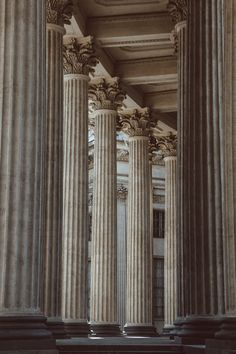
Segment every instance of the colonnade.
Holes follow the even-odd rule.
[[[152,322],[152,241],[150,223],[150,174],[148,146],[154,121],[148,109],[124,111],[119,119],[117,112],[125,97],[118,78],[97,78],[90,80],[89,76],[97,62],[91,38],[64,37],[64,23],[68,23],[72,13],[72,3],[68,0],[47,0],[47,17],[44,0],[1,0],[0,5],[0,38],[1,42],[0,69],[1,142],[0,159],[0,265],[0,350],[30,350],[34,354],[39,348],[49,353],[56,353],[53,339],[89,334],[87,307],[88,220],[88,98],[93,103],[95,128],[94,182],[91,274],[91,328],[94,335],[111,336],[120,335],[117,310],[116,149],[116,128],[118,124],[128,136],[130,149],[128,197],[126,331],[128,335],[156,335]],[[156,143],[163,151],[166,163],[166,300],[166,325],[171,327],[177,316],[175,333],[184,343],[203,343],[210,338],[209,353],[219,347],[222,340],[235,338],[235,242],[234,227],[235,213],[234,108],[235,6],[233,0],[169,0],[169,8],[176,24],[177,36],[179,89],[178,104],[178,156],[176,160],[176,139],[170,136],[163,142],[160,138]],[[223,19],[225,28],[225,56],[223,61]],[[223,100],[223,72],[227,78]]]

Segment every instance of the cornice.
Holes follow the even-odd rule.
[[[73,1],[71,0],[46,0],[47,19],[47,23],[62,26],[65,24],[70,24],[70,20],[72,16],[73,8]]]
[[[98,64],[98,60],[96,57],[94,48],[93,43],[93,38],[89,36],[87,37],[65,36],[63,42],[63,65],[65,74],[82,74],[87,75],[94,72],[94,67]]]
[[[120,86],[120,81],[117,77],[109,79],[110,78],[101,77],[103,78],[98,78],[92,79],[89,85],[89,98],[92,102],[93,109],[96,110],[106,109],[115,110],[119,107],[121,107],[125,98],[125,93]]]

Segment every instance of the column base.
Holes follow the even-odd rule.
[[[91,335],[93,337],[118,337],[123,336],[121,332],[119,324],[98,324],[90,323]]]
[[[56,349],[56,344],[55,339],[52,338],[52,335],[48,328],[46,324],[46,317],[42,316],[33,316],[35,315],[27,316],[20,316],[11,315],[7,316],[0,316],[0,353],[18,353],[24,351],[24,353],[58,353]]]
[[[218,339],[235,340],[236,342],[236,317],[226,317],[222,318],[221,324],[218,332],[215,333],[215,338]]]
[[[66,334],[71,338],[78,337],[88,337],[89,334],[90,336],[90,326],[87,322],[83,322],[75,321],[71,320],[71,321],[68,320],[64,322],[64,326]]]
[[[201,317],[193,316],[189,316],[181,323],[178,332],[178,337],[175,338],[175,342],[182,344],[200,344],[198,345],[205,344],[206,339],[214,338],[215,334],[219,330],[222,320],[218,317],[203,316]]]
[[[173,325],[165,325],[163,328],[162,333],[161,335],[165,337],[174,338],[174,336],[173,331],[175,330],[175,326]]]
[[[47,320],[47,324],[48,328],[51,332],[54,339],[64,339],[68,338],[68,335],[66,333],[64,323],[61,319],[55,318],[48,318]]]
[[[124,330],[127,336],[144,337],[154,337],[158,336],[158,334],[155,327],[151,325],[150,326],[134,325],[125,325],[124,328]]]

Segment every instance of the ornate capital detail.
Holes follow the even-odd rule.
[[[72,16],[73,7],[73,3],[72,0],[46,0],[47,18],[47,23],[54,24],[62,26],[65,24],[70,24],[70,20]]]
[[[163,157],[163,158],[177,155],[177,135],[172,133],[171,133],[167,136],[162,136],[157,138],[157,147],[159,151],[159,152]]]
[[[165,202],[165,196],[163,195],[157,195],[153,194],[153,203],[164,204]]]
[[[149,136],[151,128],[155,126],[155,121],[152,119],[149,108],[144,108],[142,109],[135,109],[131,111],[128,110],[121,113],[120,116],[120,124],[124,133],[126,133],[129,137],[140,136]]]
[[[117,152],[117,161],[121,161],[128,162],[129,160],[129,151],[124,149],[118,149]]]
[[[125,186],[124,188],[124,185],[120,185],[117,190],[117,199],[125,200],[127,198],[128,190]]]
[[[123,101],[125,97],[125,92],[121,89],[119,79],[116,77],[111,79],[107,78],[96,78],[92,80],[89,85],[89,97],[92,102],[92,106],[94,110],[106,109],[117,110],[118,107],[122,106]]]
[[[95,55],[95,51],[93,47],[93,38],[89,36],[87,37],[81,37],[81,38],[73,36],[65,36],[63,42],[64,42],[63,47],[63,65],[65,74],[82,74],[87,75],[94,72],[94,67],[98,64],[98,60]]]
[[[173,22],[176,24],[180,22],[185,21],[187,18],[187,0],[169,0],[168,6],[167,7],[170,14]]]

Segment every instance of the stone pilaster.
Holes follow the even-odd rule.
[[[186,342],[204,342],[205,338],[212,338],[220,323],[218,316],[224,312],[223,246],[222,241],[222,192],[221,188],[222,180],[221,172],[222,160],[222,154],[220,149],[222,140],[222,132],[221,128],[222,122],[222,34],[222,0],[198,0],[189,0],[187,11],[187,57],[185,90],[186,94],[186,109],[183,119],[182,135],[180,144],[183,144],[184,153],[183,168],[183,184],[184,188],[181,192],[184,204],[181,249],[179,249],[181,275],[183,283],[179,283],[181,295],[181,315],[188,316],[182,324],[179,334]]]
[[[64,38],[64,50],[63,54],[64,72],[64,119],[63,128],[64,156],[63,217],[63,273],[62,296],[62,314],[65,325],[66,332],[73,337],[78,336],[86,336],[89,332],[89,326],[87,322],[87,291],[88,287],[87,280],[88,256],[88,236],[89,226],[88,205],[87,201],[88,197],[88,84],[89,78],[88,74],[93,71],[93,67],[97,62],[93,48],[92,40],[90,37],[82,38],[77,38],[73,36],[68,36]]]
[[[41,205],[42,191],[42,170],[44,137],[45,103],[45,62],[44,58],[46,42],[45,31],[45,7],[44,0],[10,0],[1,0],[0,5],[0,102],[1,112],[0,116],[1,134],[0,169],[0,260],[1,267],[0,276],[0,352],[9,353],[23,352],[32,353],[56,353],[54,340],[50,339],[51,335],[46,326],[46,319],[41,313],[39,295],[42,284],[41,268],[41,249],[42,235],[41,231],[42,213]]]
[[[177,228],[176,221],[176,180],[177,158],[176,154],[177,142],[176,134],[170,134],[170,135],[161,137],[157,139],[157,147],[165,160],[165,239],[164,262],[164,288],[165,294],[164,323],[165,321],[164,332],[167,333],[173,329],[174,322],[177,317],[177,243],[176,232]]]
[[[121,124],[124,131],[129,137],[129,174],[128,197],[127,247],[127,312],[126,314],[127,322],[125,326],[125,330],[128,335],[134,335],[151,336],[156,335],[155,330],[152,323],[152,242],[153,242],[150,231],[150,178],[149,155],[148,149],[150,129],[153,123],[150,115],[148,109],[140,109],[122,114],[121,120]]]
[[[124,94],[119,86],[118,78],[110,79],[99,78],[91,81],[89,89],[89,98],[93,101],[95,128],[94,160],[93,203],[91,266],[91,306],[90,314],[91,328],[96,335],[119,335],[120,332],[117,320],[117,201],[116,194],[117,190],[116,183],[116,144],[117,106],[121,104],[124,98]]]
[[[45,249],[44,271],[43,304],[44,313],[48,316],[48,324],[53,333],[56,338],[64,337],[64,326],[61,317],[62,265],[62,215],[63,173],[63,75],[63,45],[64,23],[68,23],[71,13],[71,2],[68,0],[47,0],[47,54],[46,58],[47,62],[47,110],[45,156],[45,167],[44,200],[44,226],[43,230],[45,239],[44,245]]]

